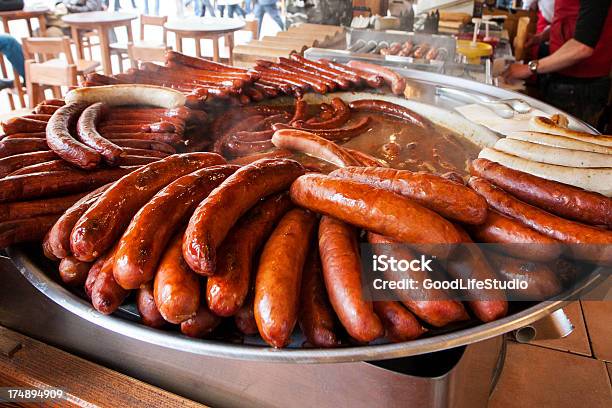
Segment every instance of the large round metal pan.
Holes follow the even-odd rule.
[[[51,275],[56,273],[27,247],[12,247],[7,252],[18,269],[28,281],[46,296],[69,312],[111,331],[146,342],[196,355],[200,355],[272,362],[313,363],[331,363],[376,360],[404,357],[433,352],[477,342],[509,332],[538,320],[564,306],[565,300],[576,291],[592,285],[599,277],[593,275],[571,293],[565,293],[553,300],[516,308],[513,313],[504,318],[490,323],[464,326],[452,331],[444,332],[409,342],[328,349],[289,348],[283,349],[273,349],[262,344],[235,344],[223,341],[191,339],[175,332],[163,331],[149,328],[125,317],[127,312],[107,316],[98,313],[89,303],[60,285]],[[452,111],[453,102],[436,98],[434,92],[435,85],[444,85],[499,98],[522,97],[534,107],[551,114],[558,110],[536,100],[512,92],[475,82],[442,75],[403,69],[402,74],[407,77],[415,98],[407,99],[384,96],[418,111],[440,125],[449,127],[469,138],[477,136],[485,142],[495,135],[482,127],[471,123]],[[363,93],[331,94],[325,97],[340,96],[345,99],[368,98],[382,96]],[[576,124],[586,130],[591,130],[588,126],[573,119]]]

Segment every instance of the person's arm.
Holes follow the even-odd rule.
[[[102,9],[101,0],[86,0],[77,4],[73,3],[75,2],[65,1],[64,4],[69,13],[77,13],[95,11],[99,11]]]
[[[560,71],[576,64],[592,55],[602,33],[610,6],[611,0],[582,0],[574,34],[574,38],[570,39],[551,55],[539,60],[537,72],[542,74]],[[532,75],[526,64],[512,64],[503,76],[507,79],[525,79]]]

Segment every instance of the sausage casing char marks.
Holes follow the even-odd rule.
[[[263,248],[256,277],[255,288],[254,313],[260,335],[266,342],[274,347],[284,347],[289,343],[298,315],[302,271],[317,219],[315,215],[309,211],[295,208],[286,213],[280,221]]]
[[[78,167],[86,169],[91,169],[97,167],[102,160],[102,156],[92,148],[76,140],[70,133],[71,130],[77,122],[79,116],[87,106],[85,103],[74,102],[60,107],[53,115],[49,121],[46,128],[46,138],[48,146],[61,158]]]
[[[251,285],[251,280],[254,257],[259,248],[265,241],[279,220],[291,207],[291,202],[288,193],[284,192],[269,197],[260,202],[241,218],[228,234],[219,249],[218,262],[215,275],[211,276],[207,279],[207,303],[212,312],[220,316],[230,316],[235,314],[244,303]]]
[[[413,172],[388,168],[354,168],[339,169],[329,174],[329,176],[353,180],[397,193],[411,199],[427,208],[432,210],[447,218],[469,224],[480,224],[485,221],[487,214],[487,204],[485,200],[472,190],[465,186],[433,174],[422,172]]]
[[[314,244],[311,248],[308,254],[303,270],[302,283],[300,293],[299,325],[304,335],[310,344],[316,347],[334,347],[339,345],[340,341],[337,332],[337,319],[329,301],[323,280],[321,261],[319,255],[318,244]]]
[[[324,280],[330,302],[340,321],[351,337],[361,342],[369,342],[383,335],[384,329],[380,320],[374,312],[372,303],[366,300],[362,290],[361,275],[361,265],[359,255],[357,239],[357,231],[351,226],[330,217],[323,216],[319,225],[318,241]]]
[[[177,229],[186,222],[186,218],[205,197],[225,179],[240,167],[233,165],[221,165],[201,169],[181,177],[171,183],[158,192],[135,214],[120,240],[115,258],[114,273],[116,281],[123,287],[127,289],[135,289],[153,279],[158,261],[167,243]]]
[[[243,167],[228,178],[218,187],[197,207],[188,224],[183,245],[183,256],[191,268],[198,273],[205,275],[214,275],[216,267],[216,250],[237,220],[261,198],[288,188],[295,179],[304,173],[304,168],[297,161],[286,159],[262,159]]]
[[[554,181],[545,179],[526,173],[508,168],[498,163],[483,159],[476,159],[471,162],[470,170],[471,174],[485,179],[525,202],[543,209],[560,216],[590,224],[612,227],[612,198]]]
[[[111,165],[115,164],[118,158],[124,154],[123,149],[102,136],[96,128],[107,113],[108,107],[103,103],[99,102],[91,105],[84,109],[77,122],[77,133],[79,138],[83,143],[102,155],[105,161]]]
[[[428,249],[444,259],[453,245],[442,245],[461,243],[461,237],[455,226],[437,214],[395,193],[373,187],[362,183],[315,174],[307,174],[297,179],[292,185],[290,191],[292,200],[302,207],[337,218],[348,223],[392,238],[404,243],[417,244],[434,244]]]
[[[142,167],[134,171],[117,182],[103,194],[95,204],[85,212],[74,228],[71,234],[71,249],[76,258],[88,262],[97,257],[112,245],[115,240],[120,236],[136,212],[160,190],[178,177],[208,166],[224,164],[225,160],[220,156],[213,153],[189,153],[169,156],[161,160]]]
[[[171,323],[179,324],[195,316],[201,302],[201,291],[199,278],[187,265],[183,259],[182,254],[182,241],[184,229],[174,236],[166,248],[157,267],[153,288],[155,301],[159,311],[165,320]]]

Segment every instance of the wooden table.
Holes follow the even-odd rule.
[[[199,18],[192,18],[180,19],[168,21],[165,25],[166,29],[174,33],[176,38],[176,47],[177,51],[182,52],[182,40],[185,38],[192,38],[195,40],[197,56],[202,57],[200,39],[211,39],[213,43],[213,61],[217,62],[220,60],[219,53],[219,39],[224,36],[229,49],[229,59],[230,65],[233,61],[234,32],[241,30],[245,27],[245,23],[239,20],[203,17]]]
[[[110,51],[109,30],[118,27],[125,27],[127,31],[128,42],[133,42],[133,38],[131,25],[131,21],[137,19],[136,15],[130,13],[102,11],[91,12],[68,14],[61,19],[71,27],[71,32],[76,48],[78,59],[84,59],[82,40],[78,30],[96,30],[100,39],[103,72],[107,75],[112,75],[112,68]]]
[[[46,7],[33,7],[31,8],[25,8],[21,10],[7,11],[0,12],[0,18],[2,21],[3,28],[5,33],[10,34],[9,22],[15,20],[25,20],[28,28],[29,36],[33,38],[33,29],[31,21],[33,19],[37,19],[39,24],[39,34],[44,37],[46,30],[45,14],[50,10]],[[15,86],[19,101],[22,107],[26,107],[25,102],[24,94],[19,76],[15,68],[13,69],[15,80]],[[4,56],[0,55],[0,72],[2,73],[2,77],[6,78],[8,75],[6,65],[4,61]],[[9,94],[9,102],[11,109],[15,109],[15,104],[12,95]]]

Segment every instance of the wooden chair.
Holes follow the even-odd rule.
[[[164,53],[167,49],[167,31],[164,26],[168,19],[168,16],[158,16],[144,15],[140,15],[140,36],[138,41],[131,45],[133,49],[136,48],[142,48],[142,50],[136,50],[135,53],[144,57],[143,61],[148,60],[145,58],[152,58],[158,55],[154,51],[155,48]],[[134,66],[134,59],[130,55],[129,48],[131,44],[119,43],[114,43],[109,46],[112,53],[116,54],[119,59],[119,68],[120,72],[123,72],[123,55],[127,56],[130,60],[133,68]],[[163,31],[163,42],[146,40],[145,39],[144,31],[146,26],[154,26],[161,27]]]
[[[24,55],[26,59],[26,86],[28,93],[29,104],[32,108],[40,101],[44,99],[44,91],[47,87],[52,89],[54,97],[61,98],[61,86],[74,87],[78,85],[78,78],[94,71],[101,64],[96,61],[74,60],[70,45],[70,39],[66,37],[55,38],[47,37],[35,37],[22,39]]]
[[[139,45],[128,43],[128,53],[132,68],[136,68],[139,66],[139,62],[165,62],[165,57],[166,51],[170,50],[170,47],[163,48],[155,47],[148,47],[145,45]]]

